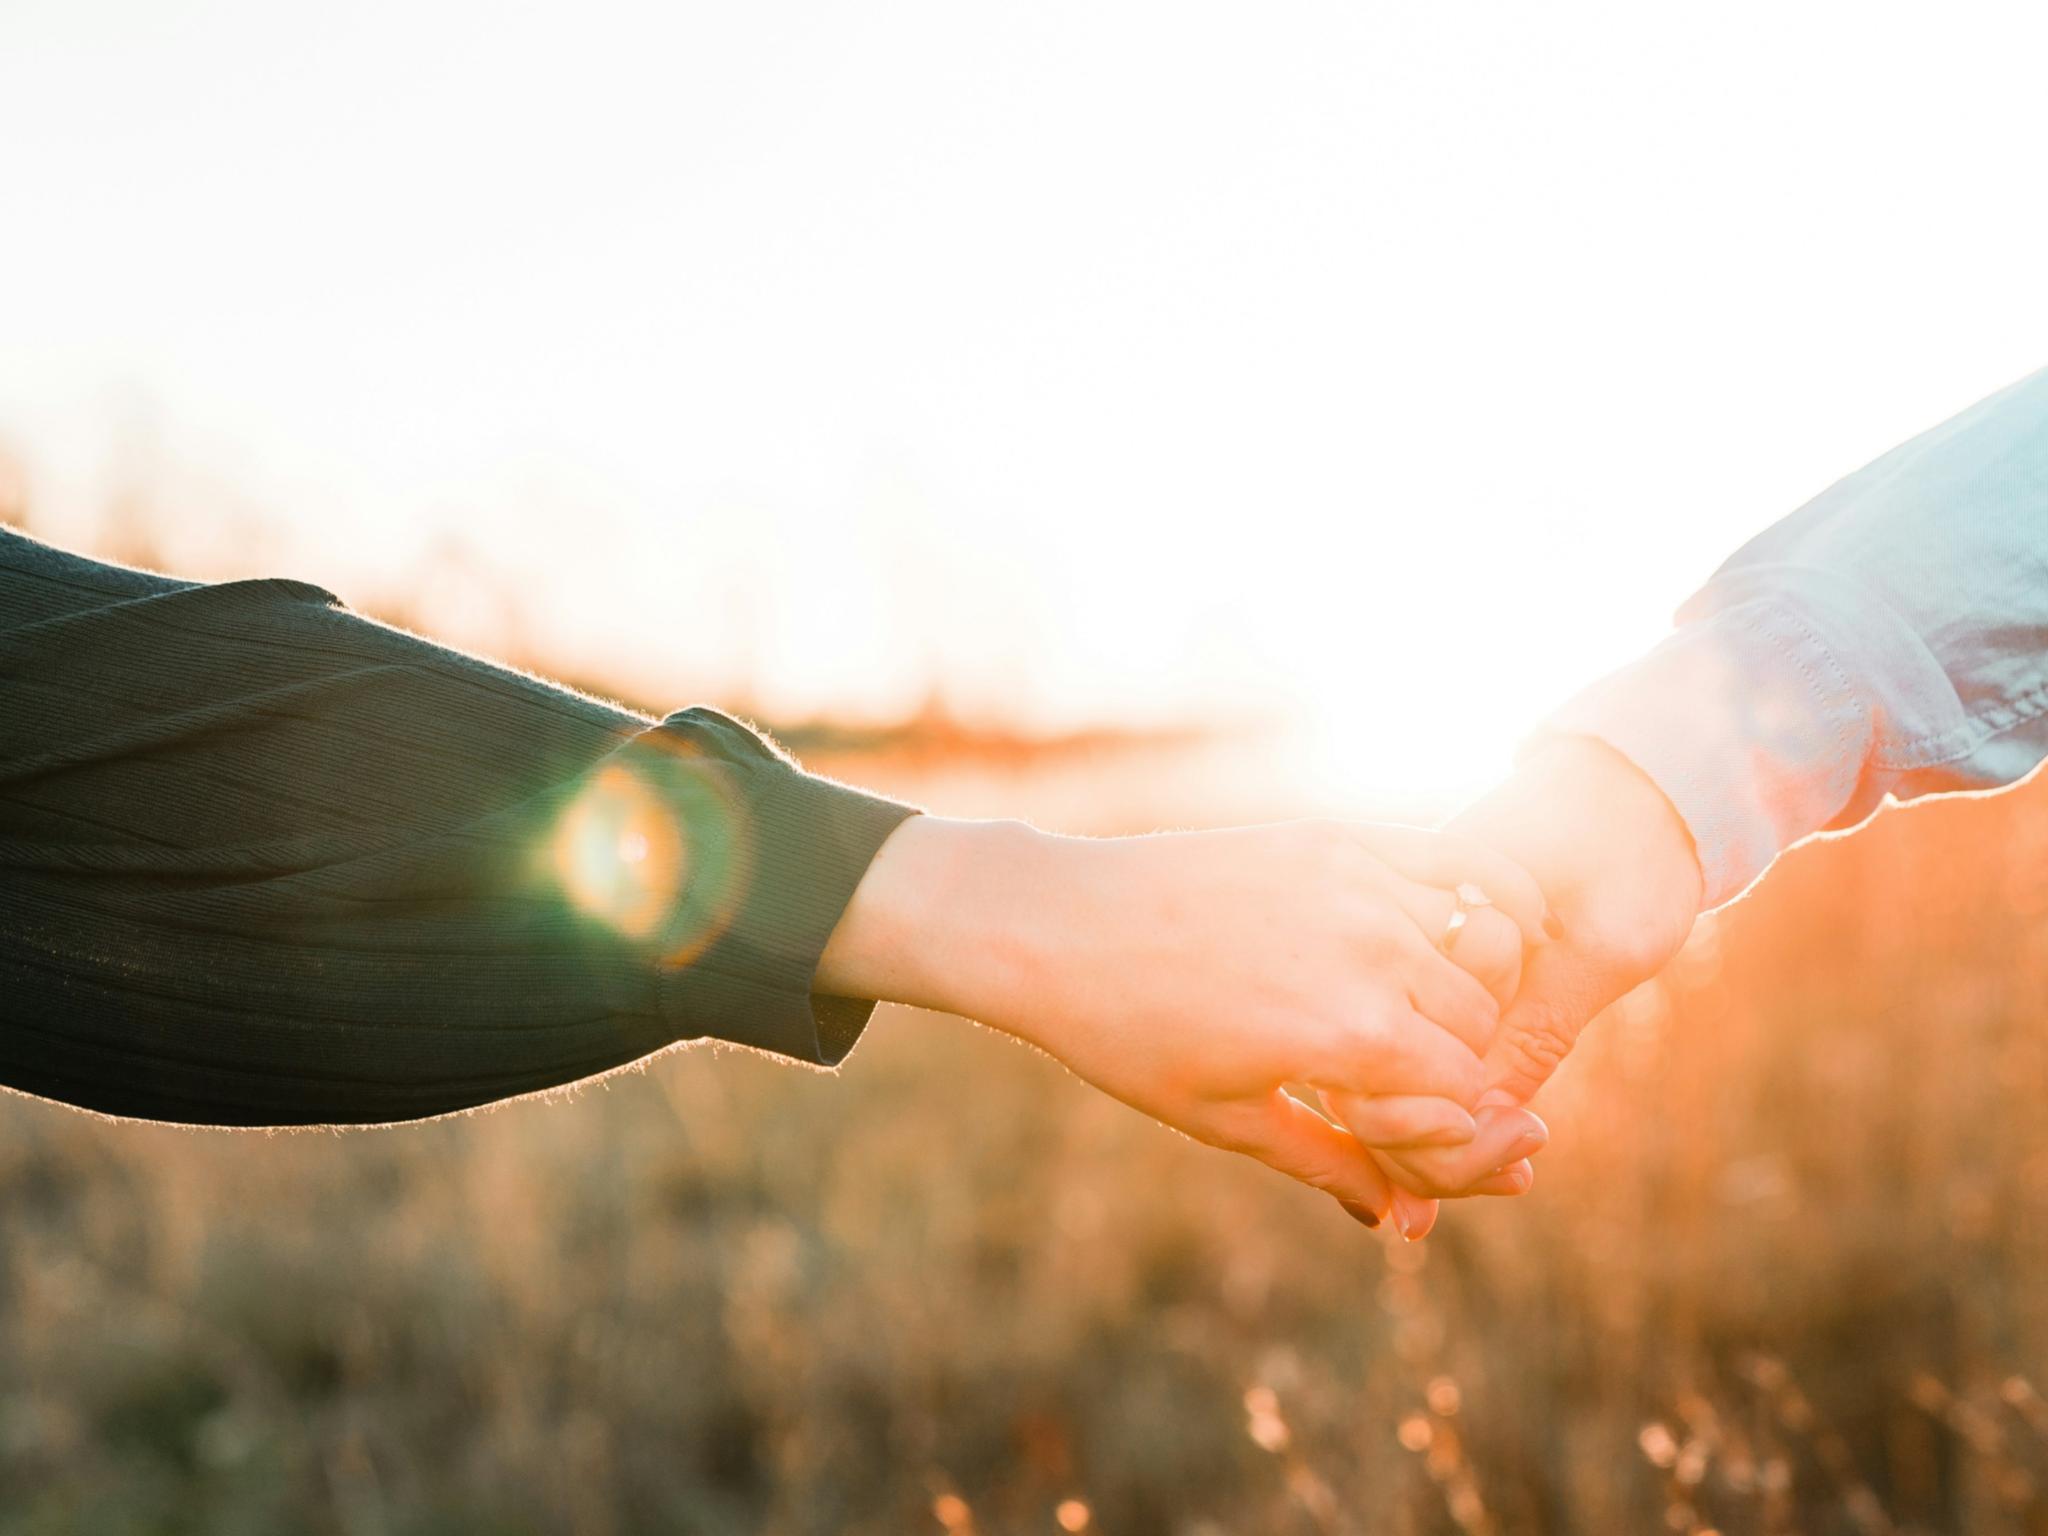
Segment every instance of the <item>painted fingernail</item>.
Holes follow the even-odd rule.
[[[1367,1228],[1374,1229],[1380,1224],[1381,1217],[1369,1207],[1358,1203],[1340,1200],[1339,1203],[1346,1212]]]

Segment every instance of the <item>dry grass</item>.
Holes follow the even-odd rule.
[[[1275,1176],[1183,1142],[1010,1045],[952,1021],[887,1011],[839,1079],[734,1052],[683,1051],[577,1098],[385,1133],[250,1138],[108,1123],[12,1098],[0,1115],[0,1533],[724,1532],[1493,1533],[2048,1533],[2048,975],[2048,786],[1894,815],[1850,842],[1807,849],[1600,1027],[1545,1104],[1557,1134],[1533,1197],[1455,1210],[1426,1246],[1391,1246]],[[1047,807],[1063,823],[1131,821],[1159,782],[1155,760],[1122,784],[1097,760],[1008,783],[983,759],[940,794]]]
[[[0,1531],[1120,1532],[2034,1532],[2048,1529],[2048,1146],[2048,857],[2048,794],[1897,813],[1855,841],[1802,851],[1761,895],[1704,931],[1673,972],[1608,1018],[1549,1104],[1558,1135],[1534,1197],[1457,1211],[1426,1246],[1395,1248],[1262,1171],[1185,1144],[1014,1047],[948,1020],[888,1013],[837,1081],[734,1052],[687,1051],[568,1103],[523,1104],[455,1123],[349,1136],[232,1137],[107,1123],[16,1100],[0,1118]]]

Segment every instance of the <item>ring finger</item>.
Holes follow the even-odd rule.
[[[1452,892],[1395,877],[1394,896],[1429,943],[1488,990],[1503,1007],[1511,1000],[1519,984],[1523,954],[1522,931],[1497,907],[1466,905]],[[1462,910],[1466,916],[1463,924],[1454,926],[1455,915]]]

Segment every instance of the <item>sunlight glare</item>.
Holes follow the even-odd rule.
[[[603,920],[630,938],[648,938],[674,906],[687,873],[687,855],[675,820],[652,789],[635,772],[614,763],[599,773],[575,799],[558,823],[554,841],[554,867],[564,889],[579,910]]]

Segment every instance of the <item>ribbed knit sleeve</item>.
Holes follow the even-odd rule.
[[[912,809],[806,773],[757,733],[715,710],[689,709],[658,722],[359,617],[322,589],[284,580],[201,585],[100,564],[0,531],[0,1084],[111,1114],[225,1125],[376,1123],[424,1117],[579,1081],[688,1038],[714,1037],[829,1066],[846,1055],[874,1005],[812,993],[822,948],[875,852]]]

